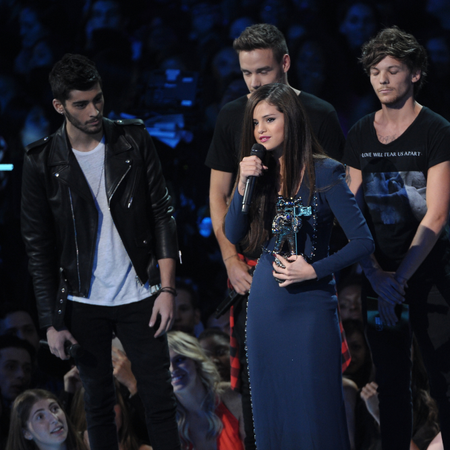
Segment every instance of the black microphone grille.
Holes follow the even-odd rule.
[[[260,158],[261,159],[263,159],[266,151],[266,149],[264,145],[257,143],[255,143],[252,147],[251,151],[251,155],[254,155]]]

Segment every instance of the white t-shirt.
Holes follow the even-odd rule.
[[[68,299],[88,304],[104,306],[117,306],[139,301],[150,296],[149,284],[141,285],[117,230],[114,224],[109,208],[105,185],[105,147],[104,138],[96,148],[88,152],[82,152],[72,149],[90,187],[98,212],[98,225],[97,238],[90,289],[87,298],[68,295]]]

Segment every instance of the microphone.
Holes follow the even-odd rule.
[[[251,176],[247,178],[242,204],[242,210],[241,208],[242,213],[247,214],[251,203],[251,199],[256,178],[255,176]],[[251,151],[250,156],[254,155],[263,160],[266,150],[266,148],[261,144],[255,143],[252,147]]]
[[[64,343],[64,350],[66,354],[74,359],[80,358],[84,353],[84,351],[80,344],[76,343],[77,344],[71,344],[73,343],[68,340],[67,339]]]
[[[80,344],[73,344],[68,340],[67,339],[64,343],[64,350],[66,354],[74,359],[81,357],[84,353],[84,351]],[[45,340],[39,340],[40,344],[44,344],[44,345],[48,346],[48,342]]]

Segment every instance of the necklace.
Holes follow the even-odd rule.
[[[96,192],[94,195],[97,200],[100,189],[103,176],[105,164],[106,154],[106,150],[105,148],[104,154],[102,166],[98,184]]]

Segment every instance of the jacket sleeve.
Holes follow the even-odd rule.
[[[178,248],[176,224],[173,214],[173,208],[171,205],[171,198],[168,192],[162,170],[160,161],[154,144],[146,129],[144,135],[145,142],[143,146],[144,150],[144,160],[146,168],[147,181],[148,185],[148,195],[150,199],[153,221],[152,220],[153,233],[155,240],[155,250],[157,259],[171,258],[178,259]]]
[[[41,174],[33,158],[44,156],[35,153],[32,149],[24,158],[22,186],[21,215],[21,223],[22,235],[29,260],[28,265],[29,271],[33,279],[34,290],[37,304],[40,327],[47,328],[53,324],[53,315],[59,280],[56,246],[56,232],[52,213],[47,198],[46,185],[43,172]]]

